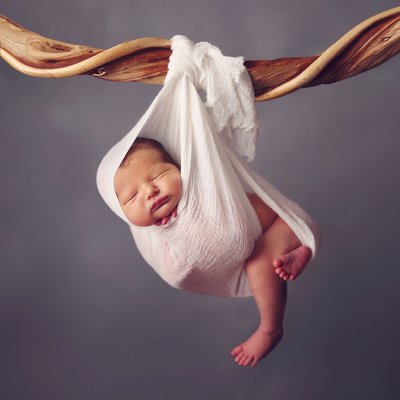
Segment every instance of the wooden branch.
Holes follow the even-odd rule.
[[[25,74],[38,77],[61,78],[85,74],[106,80],[124,82],[141,82],[163,84],[168,68],[169,57],[171,52],[169,39],[149,37],[124,42],[106,50],[80,45],[66,43],[47,38],[27,30],[4,16],[0,16],[0,56],[14,68]],[[365,20],[347,33],[325,51],[317,55],[309,57],[285,58],[270,60],[244,61],[252,80],[257,101],[271,100],[301,88],[337,82],[378,66],[400,52],[400,7],[395,7]]]

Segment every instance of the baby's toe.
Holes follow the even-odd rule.
[[[283,269],[279,267],[275,269],[276,274],[278,274],[279,275],[282,271],[283,273]]]
[[[246,359],[244,363],[244,366],[249,366],[252,362],[254,358],[254,356],[250,355],[246,358]]]
[[[235,359],[236,363],[237,362],[240,366],[242,361],[246,356],[247,355],[243,353],[245,352],[241,352]]]
[[[279,277],[283,278],[282,279],[286,276],[286,272],[284,271],[282,271],[279,275]]]
[[[256,357],[255,356],[250,366],[251,367],[252,367],[256,366],[258,362],[258,358]]]
[[[282,265],[283,264],[281,260],[279,259],[275,259],[273,262],[273,266],[276,268],[280,268]]]
[[[248,353],[247,355],[246,353],[243,358],[240,360],[239,365],[241,366],[245,366],[247,361],[249,357]]]
[[[242,359],[244,355],[243,351],[241,352],[237,355],[236,354],[235,361],[238,362]]]
[[[243,358],[239,363],[240,366],[245,366],[246,364],[247,358],[248,360],[248,355],[244,356]]]
[[[246,354],[242,361],[242,365],[246,365],[248,361],[251,357],[251,356],[250,354]]]
[[[236,356],[243,350],[241,345],[240,345],[236,347],[231,351],[231,355],[233,356]]]

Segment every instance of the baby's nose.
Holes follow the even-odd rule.
[[[151,198],[155,196],[159,193],[159,189],[158,188],[154,186],[150,186],[148,189],[148,197]]]

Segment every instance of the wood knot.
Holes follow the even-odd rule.
[[[67,52],[71,51],[71,47],[60,43],[50,43],[49,46],[51,48],[58,52],[58,51],[63,52]]]
[[[384,42],[388,41],[391,37],[392,36],[387,36],[383,38],[383,40]]]
[[[100,67],[96,69],[97,70],[90,75],[97,77],[98,77],[102,76],[107,73],[106,72],[104,67]]]

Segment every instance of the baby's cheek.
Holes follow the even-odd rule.
[[[138,216],[136,212],[135,211],[134,207],[130,206],[126,208],[125,212],[128,218],[133,224],[137,224],[139,222],[138,220]]]
[[[176,178],[175,183],[176,192],[180,194],[181,194],[182,190],[182,181],[180,176],[179,174]]]

